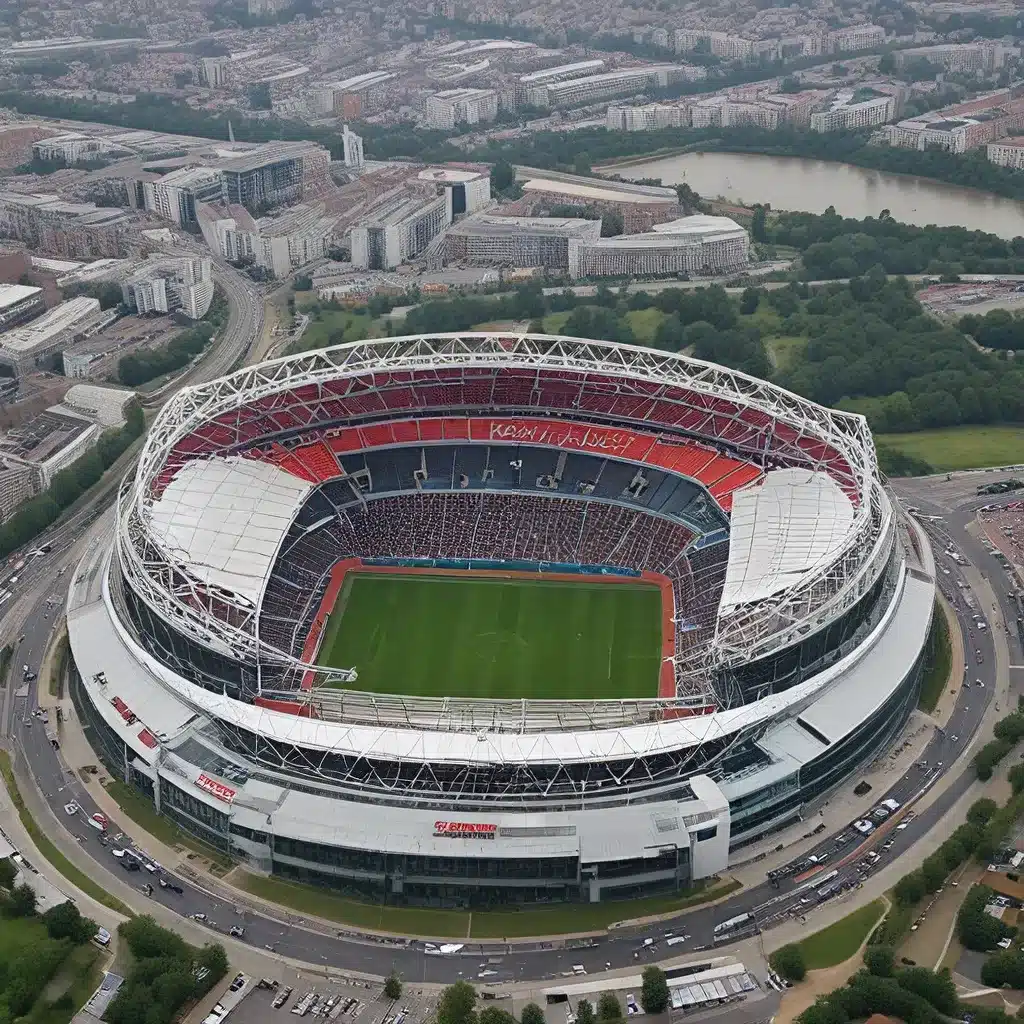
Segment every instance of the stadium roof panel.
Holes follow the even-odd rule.
[[[176,556],[181,566],[202,582],[235,593],[257,606],[269,575],[281,541],[311,490],[311,485],[274,465],[235,456],[221,459],[195,460],[184,465],[151,508],[151,528],[156,539]]]
[[[855,511],[849,498],[828,474],[799,469],[769,471],[760,485],[739,490],[733,499],[729,561],[720,606],[722,611],[756,602],[798,585],[805,577],[819,572],[833,561],[854,528]]]

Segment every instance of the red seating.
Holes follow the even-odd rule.
[[[318,482],[324,482],[341,475],[341,469],[331,450],[323,440],[319,440],[312,444],[302,446],[294,450],[295,457],[308,469],[312,472]]]

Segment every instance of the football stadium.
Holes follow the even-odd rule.
[[[922,533],[889,500],[864,418],[820,407],[767,382],[680,355],[608,342],[535,335],[467,333],[367,340],[279,359],[177,393],[161,410],[104,536],[78,566],[67,602],[75,704],[103,763],[180,826],[257,871],[399,906],[470,907],[619,899],[679,890],[723,871],[755,843],[796,819],[895,739],[916,703],[934,599],[934,564]]]

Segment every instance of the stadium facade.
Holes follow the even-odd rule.
[[[723,871],[734,852],[790,822],[894,739],[915,705],[934,598],[934,566],[922,533],[898,515],[880,479],[864,418],[823,408],[764,382],[685,357],[613,343],[528,335],[460,334],[364,341],[274,361],[177,393],[159,414],[134,476],[124,482],[111,532],[81,562],[70,590],[68,612],[76,706],[100,758],[180,825],[259,870],[389,902],[439,906],[602,900],[673,890]],[[667,607],[660,696],[630,700],[534,701],[385,696],[360,691],[358,675],[316,666],[325,604],[341,560],[369,565],[494,568],[642,576],[659,580]]]

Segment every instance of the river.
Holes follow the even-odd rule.
[[[623,178],[661,178],[666,185],[685,183],[705,197],[770,204],[775,210],[794,210],[821,213],[831,204],[839,214],[857,219],[877,215],[886,208],[896,220],[917,225],[957,225],[1010,238],[1024,234],[1024,203],[983,192],[926,179],[865,169],[846,164],[791,157],[711,152],[685,154],[629,164],[615,169]]]

